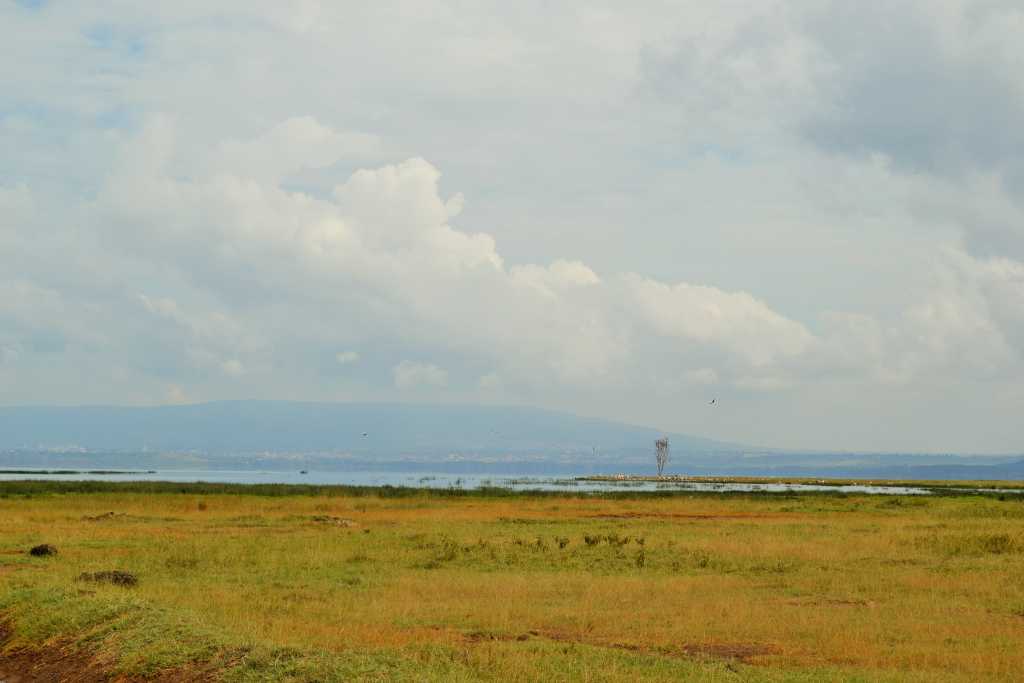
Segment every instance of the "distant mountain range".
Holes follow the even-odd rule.
[[[629,450],[646,451],[662,433],[655,429],[527,407],[369,403],[317,403],[270,401],[230,401],[188,405],[149,407],[0,407],[0,448],[39,449],[72,448],[123,450],[193,451],[214,454],[266,452],[293,453],[331,452],[394,457],[447,454],[455,451],[480,454],[515,453],[555,454]],[[739,449],[743,447],[681,434],[669,434],[674,447],[682,451],[719,452]]]
[[[651,473],[654,467],[653,441],[666,434],[655,429],[527,407],[366,403],[315,403],[272,401],[231,401],[189,405],[149,407],[0,407],[0,467],[202,469],[391,470],[525,474]],[[936,479],[1024,479],[1024,457],[815,452],[786,452],[721,442],[690,435],[669,433],[673,454],[667,471],[681,474]]]

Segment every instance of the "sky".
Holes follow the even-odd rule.
[[[754,445],[799,449],[993,453],[1024,453],[1024,7],[1012,0],[673,2],[289,2],[184,0],[168,3],[0,1],[0,404],[167,404],[226,399],[271,399],[519,404],[557,409]]]

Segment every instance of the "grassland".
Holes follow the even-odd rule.
[[[632,494],[589,496],[372,489],[0,482],[0,680],[15,667],[71,667],[83,681],[107,675],[170,680],[403,680],[1012,681],[1024,679],[1024,497],[1014,494],[895,497],[838,494]],[[112,569],[137,577],[134,587],[80,579]],[[36,558],[25,551],[41,542],[55,545],[57,555]]]

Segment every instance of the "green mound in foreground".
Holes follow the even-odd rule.
[[[655,496],[475,495],[369,490],[227,492],[187,486],[142,492],[129,486],[88,493],[72,486],[42,488],[4,484],[0,513],[0,677],[44,675],[61,680],[372,680],[597,680],[929,681],[1020,680],[1024,666],[1024,499],[1017,496],[880,497],[830,494]],[[60,553],[33,557],[28,550],[49,543]]]

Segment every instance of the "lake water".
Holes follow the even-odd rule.
[[[82,473],[68,474],[45,474],[28,469],[15,472],[0,473],[0,480],[107,481],[153,481],[258,484],[296,484],[411,487],[442,489],[453,488],[470,489],[494,487],[516,490],[531,490],[577,492],[638,491],[661,491],[780,492],[819,491],[895,495],[926,495],[930,492],[925,488],[858,485],[833,486],[812,484],[679,482],[623,481],[582,481],[571,474],[541,477],[531,476],[444,474],[425,472],[325,472],[311,471],[304,474],[298,471],[165,470],[111,474]]]

